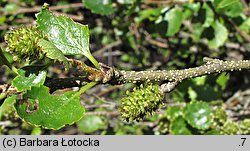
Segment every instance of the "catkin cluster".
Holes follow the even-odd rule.
[[[40,39],[45,38],[45,35],[38,31],[35,26],[30,26],[28,27],[22,27],[14,29],[7,34],[5,36],[5,40],[7,44],[7,48],[6,51],[12,54],[13,54],[13,59],[16,61],[20,61],[20,62],[25,60],[28,61],[40,60],[44,58],[44,54],[41,50],[39,46],[37,44],[39,40]]]
[[[150,83],[147,83],[143,85],[142,84],[138,87],[135,87],[132,92],[127,91],[125,97],[121,99],[120,110],[121,115],[126,121],[130,122],[135,120],[139,120],[145,117],[145,116],[149,116],[153,114],[162,104],[162,100],[164,97],[163,93],[160,92],[159,87],[158,85]]]

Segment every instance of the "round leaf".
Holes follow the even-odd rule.
[[[178,32],[181,26],[183,17],[182,16],[182,12],[179,8],[175,7],[177,8],[173,8],[171,11],[167,12],[164,19],[167,21],[168,21],[168,25],[167,34],[165,35],[169,36],[172,36]]]
[[[215,37],[210,41],[209,42],[208,44],[210,48],[217,48],[223,45],[224,44],[228,37],[228,31],[226,27],[218,21],[217,21],[213,23],[212,26],[214,30]]]
[[[71,19],[65,16],[59,15],[61,16],[57,17],[48,10],[48,4],[44,4],[43,8],[42,8],[40,13],[37,14],[37,19],[38,29],[47,34],[49,41],[53,43],[63,54],[68,55],[76,55],[80,54],[85,56],[86,57],[98,68],[99,68],[99,64],[98,63],[92,55],[89,49],[89,29],[87,25],[83,25],[75,22]]]
[[[205,3],[203,6],[204,11],[205,9],[206,16],[205,14],[206,19],[205,17],[205,22],[203,23],[203,27],[209,27],[214,21],[214,15],[213,11],[209,6],[209,5]]]
[[[40,127],[34,127],[32,130],[31,135],[41,135],[42,133],[42,131]]]
[[[110,14],[114,12],[114,8],[112,6],[112,1],[110,0],[83,0],[84,6],[91,10],[93,12],[99,14],[106,15]]]
[[[215,0],[214,5],[215,5],[217,9],[219,9],[227,7],[231,5],[233,5],[238,2],[240,1],[238,0]]]
[[[185,119],[183,119],[180,115],[179,117],[173,120],[170,125],[170,132],[171,134],[180,135],[190,135],[191,133],[189,129],[187,127],[187,123],[186,125]]]
[[[226,86],[228,81],[230,78],[230,74],[223,73],[217,78],[216,83],[221,86],[222,89],[224,90]]]
[[[106,124],[105,123],[100,116],[86,116],[82,118],[77,124],[78,127],[80,131],[84,132],[85,133],[92,133],[100,129],[104,129],[106,128]]]
[[[57,17],[48,10],[48,6],[46,4],[42,9],[40,13],[37,14],[37,19],[38,29],[48,35],[48,37],[49,41],[53,42],[54,45],[65,54],[68,55],[82,54],[84,55],[88,53],[89,49],[89,30],[87,25],[83,25],[76,23],[71,19],[65,16],[60,15],[62,16]]]
[[[30,74],[27,78],[25,75],[25,71],[21,69],[19,69],[18,72],[19,75],[13,79],[12,84],[12,86],[16,87],[18,91],[23,91],[30,90],[32,86],[38,86],[42,85],[45,81],[46,77],[46,72],[44,71],[40,71],[38,75],[34,74]]]
[[[172,107],[168,107],[168,108],[165,113],[166,117],[170,120],[172,121],[173,120],[181,115],[182,115],[183,111],[184,110],[180,107],[174,107],[176,106]]]
[[[230,6],[225,8],[223,11],[224,14],[230,17],[236,17],[240,16],[243,12],[244,8],[241,2],[236,2],[238,3],[234,3],[234,4]]]
[[[42,51],[46,54],[47,57],[54,60],[58,60],[59,62],[63,62],[63,63],[65,66],[67,70],[69,68],[69,64],[66,57],[63,54],[53,43],[43,39],[40,39],[38,43],[38,46],[40,46]]]
[[[203,102],[200,102],[194,101],[190,103],[184,108],[184,117],[191,126],[198,129],[205,130],[209,128],[211,126],[212,122],[211,108],[210,107],[207,103]]]
[[[40,86],[42,87],[32,87],[32,89],[28,91],[24,98],[31,98],[17,101],[16,107],[17,113],[18,114],[20,118],[29,123],[36,126],[41,126],[48,129],[58,129],[62,127],[66,124],[72,124],[77,121],[80,120],[85,112],[85,110],[81,104],[80,103],[80,94],[76,92],[67,92],[62,95],[58,96],[49,94],[49,88],[44,86]],[[27,104],[29,104],[28,108]]]
[[[0,106],[0,122],[2,118],[5,114],[11,113],[9,112],[14,111],[14,105],[16,98],[16,96],[14,95],[11,96],[5,99],[4,103]]]

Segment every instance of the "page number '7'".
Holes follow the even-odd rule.
[[[242,142],[241,146],[244,146],[244,144],[246,140],[246,138],[241,138]]]

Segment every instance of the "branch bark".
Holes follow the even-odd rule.
[[[50,88],[50,92],[53,92],[59,89],[69,88],[74,87],[81,87],[87,83],[88,79],[85,77],[73,77],[69,78],[64,78],[50,79],[46,79],[46,81],[44,85]]]
[[[237,70],[241,71],[243,69],[250,69],[250,60],[230,61],[225,61],[217,59],[205,58],[204,59],[205,64],[198,67],[186,69],[178,70],[168,70],[146,71],[119,71],[118,74],[119,72],[118,78],[112,80],[108,83],[115,84],[133,83],[150,82],[178,82],[178,83],[188,78],[192,78],[215,73],[219,73],[227,71],[232,71]]]
[[[68,88],[75,87],[80,87],[84,85],[88,82],[94,81],[100,84],[109,84],[116,85],[128,83],[156,82],[162,82],[168,84],[162,85],[162,92],[170,92],[176,85],[184,80],[189,78],[193,78],[205,75],[209,75],[211,74],[224,72],[237,70],[240,71],[244,69],[250,69],[250,60],[230,61],[223,61],[223,60],[207,58],[205,56],[204,60],[205,64],[197,67],[185,69],[177,70],[167,70],[145,71],[129,71],[119,70],[113,67],[105,66],[107,65],[100,64],[101,68],[100,70],[90,67],[80,61],[74,60],[70,60],[72,63],[77,65],[77,69],[83,72],[87,73],[87,76],[66,78],[51,79],[47,79],[45,83],[46,86],[50,87],[52,92],[58,89]]]
[[[193,78],[205,75],[209,75],[211,74],[237,70],[241,71],[243,69],[250,69],[250,60],[230,61],[225,61],[217,59],[213,59],[205,57],[204,60],[205,64],[197,67],[185,69],[177,70],[167,70],[145,71],[129,71],[119,70],[113,67],[105,66],[107,65],[100,64],[102,70],[97,70],[94,68],[90,67],[83,63],[75,60],[71,60],[71,63],[76,64],[78,70],[87,73],[87,77],[81,77],[58,79],[51,79],[46,81],[45,85],[49,87],[54,91],[54,90],[58,89],[82,86],[84,81],[88,82],[93,81],[97,82],[100,84],[109,84],[116,85],[128,83],[156,82],[162,82],[167,84],[162,85],[162,92],[170,92],[176,85],[184,80],[189,78]]]

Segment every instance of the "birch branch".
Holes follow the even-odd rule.
[[[225,61],[217,59],[213,59],[205,57],[204,60],[205,64],[198,67],[186,69],[178,70],[168,70],[146,71],[118,71],[119,75],[116,79],[110,81],[110,83],[115,84],[133,83],[150,82],[178,82],[178,83],[188,78],[192,78],[216,73],[221,73],[221,72],[238,70],[240,71],[243,69],[250,69],[250,60],[230,61]]]
[[[77,65],[77,70],[87,73],[87,76],[81,77],[77,77],[60,79],[46,79],[45,85],[49,87],[54,91],[58,89],[68,88],[82,86],[86,82],[95,81],[100,83],[98,84],[109,84],[116,85],[128,83],[132,83],[155,82],[161,82],[166,83],[161,86],[162,92],[169,92],[174,89],[176,85],[186,79],[191,78],[218,73],[232,71],[236,70],[240,71],[244,69],[250,69],[250,60],[230,61],[225,61],[217,59],[213,59],[205,57],[204,60],[205,64],[197,67],[185,69],[177,70],[173,70],[139,71],[129,71],[119,70],[113,67],[105,66],[107,65],[100,64],[102,70],[98,70],[94,68],[90,67],[85,64],[75,60],[71,60],[71,63]]]

